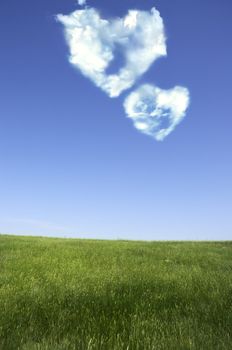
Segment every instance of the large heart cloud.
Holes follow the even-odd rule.
[[[163,90],[157,87],[150,85],[143,85],[129,95],[124,102],[124,106],[127,116],[132,119],[136,128],[140,131],[155,138],[156,140],[160,141],[164,139],[167,135],[171,133],[184,117],[189,104],[189,90],[183,87],[177,86],[169,90]]]
[[[166,55],[166,41],[163,22],[158,11],[153,7],[150,12],[134,10],[130,10],[125,18],[118,18],[109,20],[101,18],[98,12],[93,8],[87,8],[82,10],[78,10],[68,15],[58,15],[56,19],[64,25],[66,38],[70,51],[70,62],[111,97],[115,97],[120,96],[121,92],[133,86],[136,80],[147,71],[153,62],[158,58]],[[107,74],[107,70],[112,62],[116,59],[119,52],[122,54],[124,62],[123,65],[116,74]]]

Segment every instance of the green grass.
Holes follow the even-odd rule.
[[[96,241],[4,236],[0,236],[0,350],[43,350],[88,350],[92,349],[123,350],[144,350],[219,349],[232,349],[232,242],[195,243],[191,242],[156,242],[152,243],[119,241]]]

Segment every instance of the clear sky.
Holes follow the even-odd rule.
[[[232,97],[232,19],[232,0],[117,0],[89,0],[88,5],[98,10],[102,18],[108,19],[125,17],[129,9],[149,11],[153,6],[159,11],[165,27],[167,55],[158,59],[125,90],[116,98],[109,97],[102,87],[96,87],[96,79],[86,77],[68,61],[69,48],[64,36],[64,26],[55,19],[57,14],[67,15],[80,8],[75,0],[26,0],[16,1],[0,1],[0,220],[0,233],[52,235],[68,237],[142,239],[154,240],[169,239],[232,239],[232,123],[231,103]],[[188,88],[191,102],[185,117],[172,133],[162,141],[140,132],[127,117],[123,106],[126,97],[144,84],[151,84],[165,90],[180,86]],[[124,61],[119,57],[115,64],[120,65]]]

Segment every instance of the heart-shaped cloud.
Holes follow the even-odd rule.
[[[87,9],[78,10],[68,15],[58,15],[56,19],[64,25],[66,38],[70,51],[70,62],[111,97],[115,97],[120,96],[121,92],[133,86],[136,80],[147,71],[153,62],[158,58],[166,55],[166,41],[163,22],[158,11],[153,7],[150,12],[135,10],[130,10],[125,18],[118,18],[109,20],[101,18],[98,12],[93,8],[85,8]],[[122,53],[124,60],[124,66],[120,68],[117,74],[107,74],[107,70],[116,57],[119,51]]]
[[[157,87],[150,85],[143,85],[129,95],[124,102],[124,106],[127,116],[132,119],[136,128],[140,131],[155,138],[157,141],[163,140],[167,135],[171,133],[184,117],[189,104],[189,91],[184,87],[177,86],[169,90],[163,90]]]

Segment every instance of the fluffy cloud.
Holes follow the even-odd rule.
[[[125,90],[133,86],[136,80],[147,71],[153,62],[160,57],[166,55],[166,41],[163,22],[158,11],[153,7],[150,12],[134,10],[130,10],[125,18],[118,18],[110,20],[102,19],[97,11],[93,8],[78,10],[68,15],[61,14],[57,16],[58,21],[64,25],[66,38],[70,51],[70,63],[80,70],[85,76],[89,78],[99,87],[103,90],[111,97],[117,97]],[[116,74],[107,74],[107,70],[117,56],[118,52],[122,53],[124,61],[124,65],[120,68]]]
[[[142,76],[159,57],[166,55],[166,41],[163,21],[158,11],[153,7],[150,12],[130,9],[124,18],[106,19],[101,18],[97,10],[93,8],[85,8],[66,15],[58,14],[57,19],[64,27],[66,40],[68,44],[70,53],[69,62],[111,97],[118,97],[123,91],[132,87],[138,78]],[[189,93],[186,88],[177,86],[169,90],[164,90],[151,85],[143,85],[129,95],[124,102],[124,106],[127,116],[132,119],[135,127],[142,132],[158,140],[162,140],[175,129],[184,117],[189,104]],[[123,63],[116,73],[110,73],[109,68],[115,69],[114,62],[118,63],[117,57],[122,57]],[[80,6],[86,5],[86,0],[77,0]]]
[[[181,121],[184,117],[189,104],[189,91],[184,87],[177,86],[169,90],[163,90],[157,87],[150,85],[143,85],[129,95],[124,102],[124,106],[127,116],[132,119],[135,127],[141,132],[151,136],[159,141],[163,140],[166,136],[170,134]]]
[[[86,4],[86,0],[78,0],[78,4],[81,6],[84,6]]]

